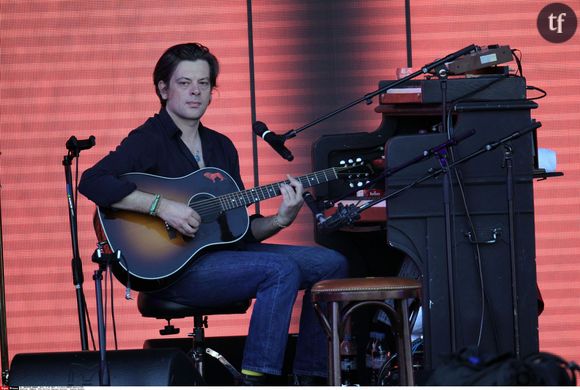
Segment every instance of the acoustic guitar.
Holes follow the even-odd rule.
[[[236,183],[228,173],[218,168],[204,168],[182,177],[170,178],[144,173],[127,173],[123,178],[136,184],[140,191],[159,194],[164,198],[186,203],[200,215],[202,221],[199,229],[193,238],[181,235],[178,231],[172,228],[167,228],[161,219],[149,215],[128,211],[99,207],[95,216],[95,229],[99,240],[107,244],[105,250],[120,251],[121,257],[120,262],[112,266],[113,273],[122,283],[137,291],[151,291],[165,287],[177,279],[183,270],[207,249],[213,246],[233,243],[241,239],[249,229],[249,218],[246,207],[256,202],[280,195],[280,185],[288,180],[241,191]],[[340,175],[352,175],[352,166],[330,168],[296,178],[305,188],[338,179]]]

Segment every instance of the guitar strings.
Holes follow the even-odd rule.
[[[218,212],[240,207],[251,204],[257,201],[280,195],[280,185],[283,183],[289,184],[289,180],[287,180],[247,190],[240,191],[238,196],[232,194],[228,194],[213,198],[191,203],[190,207],[194,208],[201,216],[207,216]],[[304,177],[301,177],[297,179],[304,185],[309,183],[308,179]],[[261,192],[264,197],[264,190],[268,196],[261,199],[258,193]],[[257,193],[259,197],[255,197]],[[266,187],[272,187],[269,189]]]
[[[239,196],[232,194],[222,195],[214,198],[206,199],[190,203],[189,206],[193,208],[201,217],[205,217],[236,208],[249,205],[255,202],[280,195],[280,185],[284,183],[288,184],[290,180],[286,180],[238,192]],[[317,184],[329,181],[328,176],[333,180],[338,177],[337,172],[348,168],[346,167],[333,167],[314,173],[297,178],[304,186],[312,187],[311,181],[317,180]],[[264,199],[260,199],[260,193],[263,198]],[[326,180],[321,181],[322,177]],[[314,177],[311,179],[308,177]]]

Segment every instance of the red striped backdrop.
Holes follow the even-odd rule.
[[[252,163],[251,114],[246,2],[176,1],[166,4],[150,1],[115,1],[3,0],[0,7],[0,171],[9,353],[74,350],[80,349],[75,296],[70,273],[71,249],[62,162],[65,141],[73,134],[82,139],[95,134],[98,146],[81,154],[80,171],[89,166],[159,108],[151,80],[153,66],[164,49],[178,42],[199,41],[213,49],[223,65],[218,90],[204,121],[206,125],[222,130],[236,142],[240,152],[243,178],[248,186],[253,185],[253,168],[259,169],[260,185],[281,179],[284,173],[302,174],[310,171],[310,144],[322,134],[374,130],[381,120],[371,106],[361,105],[305,132],[288,143],[296,158],[291,164],[282,160],[266,146],[259,144],[259,166]],[[492,0],[466,3],[460,0],[441,2],[414,0],[411,5],[414,66],[422,65],[469,44],[507,44],[522,51],[524,71],[529,83],[549,92],[532,115],[544,124],[539,133],[540,146],[556,150],[564,177],[539,183],[535,187],[538,279],[547,307],[540,319],[540,348],[580,361],[580,269],[578,236],[580,232],[579,177],[580,117],[580,49],[579,32],[567,43],[551,44],[539,37],[535,18],[548,1]],[[404,1],[310,1],[274,2],[254,0],[252,4],[255,59],[256,118],[279,130],[298,127],[376,88],[379,80],[393,78],[395,68],[406,65]],[[116,284],[115,295],[116,317],[121,348],[139,348],[145,338],[157,337],[159,322],[139,317],[134,302],[123,301],[123,290]],[[91,256],[96,241],[90,223],[93,207],[84,197],[79,199],[79,242],[84,265],[85,289],[92,319],[95,323]],[[208,335],[245,334],[248,315],[212,318]],[[277,236],[275,242],[312,243],[312,227],[305,211],[293,227]],[[263,202],[262,213],[273,213],[276,201]],[[175,322],[181,328],[189,328],[189,320]],[[580,15],[577,3],[568,2],[575,10]],[[297,311],[291,329],[296,331]]]

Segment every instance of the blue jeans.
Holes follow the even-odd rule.
[[[243,369],[281,376],[292,311],[298,290],[306,289],[303,301],[293,371],[300,375],[327,376],[327,339],[312,305],[309,289],[319,280],[343,278],[347,276],[348,268],[346,259],[337,252],[326,248],[255,243],[248,244],[245,251],[224,250],[206,254],[187,270],[177,282],[157,294],[178,303],[203,306],[224,305],[245,299],[256,298],[246,340],[242,365]]]

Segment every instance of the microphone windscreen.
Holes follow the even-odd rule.
[[[260,121],[256,121],[253,125],[252,127],[253,131],[257,136],[262,137],[265,132],[269,131],[269,130],[266,124]]]

